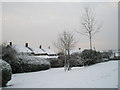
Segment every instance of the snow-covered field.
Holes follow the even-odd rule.
[[[59,68],[49,69],[50,70],[36,72],[28,73],[14,74],[11,81],[7,84],[12,86],[7,87],[10,88],[117,88],[118,86],[118,61],[111,61],[107,62],[101,63],[87,67],[75,67],[70,71],[64,71],[64,69],[63,68]]]

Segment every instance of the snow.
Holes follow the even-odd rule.
[[[45,54],[47,53],[42,50],[43,49],[37,48],[32,48],[30,47],[34,53],[35,54]]]
[[[24,53],[32,53],[32,51],[26,47],[24,46],[13,45],[12,47],[16,49],[17,52]]]
[[[12,79],[8,84],[8,85],[12,85],[12,84],[14,85],[7,88],[117,88],[118,86],[118,61],[111,61],[107,62],[101,63],[86,67],[75,67],[71,69],[73,70],[68,71],[64,71],[64,69],[62,68],[55,68],[43,71],[28,73],[14,74]]]
[[[11,69],[10,65],[5,61],[1,59],[0,60],[0,71],[2,69],[6,69],[7,70]]]
[[[44,49],[44,50],[48,55],[53,54],[57,54],[55,52],[50,49]]]
[[[37,57],[45,59],[56,58],[58,58],[58,56],[51,56],[43,55],[41,56],[34,56],[32,57]]]
[[[70,54],[78,53],[82,53],[81,52],[80,50],[70,50]]]
[[[21,55],[17,56],[22,59],[24,63],[28,64],[39,65],[43,64],[47,65],[51,65],[50,64],[45,58],[40,58],[36,56],[25,56],[23,55],[19,56]]]
[[[116,52],[115,55],[117,57],[119,57],[120,56],[120,52]]]

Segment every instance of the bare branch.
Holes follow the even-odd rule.
[[[92,49],[92,40],[91,40],[94,35],[98,32],[99,32],[100,29],[102,25],[95,26],[97,25],[97,23],[94,13],[88,8],[84,8],[85,13],[83,15],[81,23],[82,27],[81,31],[78,31],[76,32],[82,35],[88,36],[90,41],[90,49]]]

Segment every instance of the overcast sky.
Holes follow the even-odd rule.
[[[56,49],[52,43],[57,41],[58,34],[66,30],[73,32],[79,42],[76,45],[75,49],[80,48],[84,49],[85,48],[89,48],[89,41],[88,37],[79,34],[75,32],[75,28],[77,30],[81,30],[81,25],[80,21],[83,13],[84,7],[90,7],[91,10],[95,13],[96,17],[98,23],[102,23],[102,27],[100,32],[96,34],[93,38],[93,46],[94,46],[99,50],[117,49],[118,47],[118,11],[117,2],[99,3],[98,2],[94,3],[90,3],[86,2],[87,3],[73,2],[24,2],[17,2],[19,3],[11,2],[4,2],[2,5],[2,20],[3,18],[2,25],[2,37],[3,41],[9,42],[11,41],[15,44],[22,45],[26,42],[28,42],[30,46],[35,47],[39,47],[37,46],[41,45],[45,48],[49,47],[50,45],[52,49]]]

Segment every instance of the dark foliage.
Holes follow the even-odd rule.
[[[12,69],[12,73],[16,73],[29,72],[37,71],[49,69],[50,67],[50,63],[45,60],[41,60],[40,58],[34,57],[30,57],[26,55],[27,56],[22,56],[18,55],[16,51],[13,47],[9,46],[6,46],[6,44],[4,44],[0,45],[0,46],[2,49],[0,51],[1,51],[0,55],[2,56],[2,60],[3,59],[10,64],[10,65]]]
[[[78,66],[83,66],[83,61],[81,60],[80,53],[76,53],[71,55],[69,56],[71,57],[66,56],[66,59],[69,59],[70,63],[70,68]],[[59,58],[55,58],[47,59],[50,61],[51,65],[51,67],[55,68],[56,67],[63,67],[65,64],[65,56],[63,54],[59,54]]]
[[[91,65],[102,61],[102,58],[101,53],[94,50],[84,50],[81,54],[81,58],[83,61],[84,65]]]
[[[60,58],[52,58],[48,59],[50,63],[52,68],[61,67],[65,66],[64,65],[64,60],[62,56],[58,57]]]
[[[5,87],[7,84],[9,80],[10,82],[12,75],[12,70],[9,64],[3,60],[0,60],[0,69],[2,69],[2,73],[0,70],[0,72],[2,75],[2,87]]]
[[[47,60],[39,58],[39,57],[25,56],[20,56],[18,57],[20,61],[22,61],[21,65],[22,67],[22,72],[30,72],[37,71],[46,70],[50,68],[51,66],[49,62]]]
[[[12,47],[4,45],[2,45],[2,59],[3,59],[7,62],[9,63],[12,68],[12,72],[14,73],[23,72],[22,69],[21,63],[22,63],[17,57],[17,53],[15,49]]]
[[[103,52],[101,53],[102,55],[103,60],[105,57],[108,61],[109,60],[111,55],[112,55],[112,51],[107,51],[109,52]]]
[[[75,53],[71,55],[70,58],[70,62],[72,67],[81,66],[83,66],[83,61],[81,60],[80,53]]]

